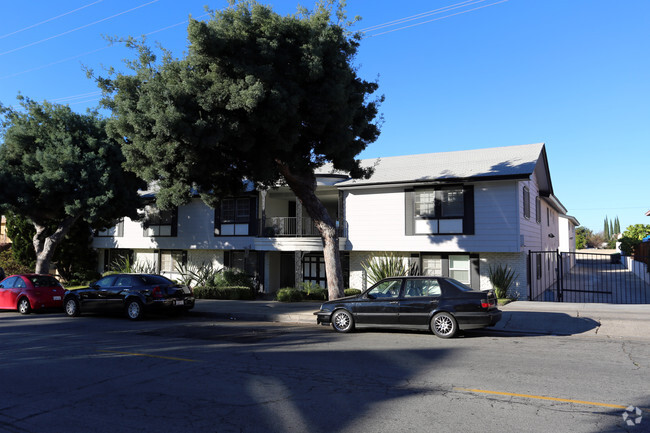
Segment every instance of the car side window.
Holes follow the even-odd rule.
[[[368,292],[368,297],[372,299],[383,298],[398,298],[400,290],[401,282],[400,280],[389,280],[379,284]]]
[[[17,277],[12,277],[4,280],[1,285],[2,288],[13,288],[13,286]]]
[[[424,289],[425,295],[423,296],[440,296],[441,294],[441,289],[438,281],[434,279],[432,280],[425,280],[427,281],[427,285]]]
[[[121,276],[116,279],[115,286],[123,287],[126,286],[132,286],[132,278],[129,276]]]
[[[17,288],[26,288],[26,284],[22,278],[18,277],[16,277],[16,282],[15,280],[14,287]]]
[[[417,279],[415,280],[407,280],[405,288],[405,297],[419,297],[424,296],[424,291],[426,280],[421,280]]]
[[[115,281],[116,276],[109,276],[102,278],[95,283],[96,286],[103,287],[109,287],[113,285],[113,281]]]

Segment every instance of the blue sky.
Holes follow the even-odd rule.
[[[555,194],[580,224],[601,232],[605,216],[619,217],[622,227],[637,223],[650,224],[644,213],[650,209],[650,104],[650,3],[646,0],[505,0],[413,0],[401,2],[382,0],[348,0],[348,15],[363,17],[354,29],[367,30],[356,60],[361,77],[379,82],[380,92],[387,98],[381,108],[385,120],[380,138],[359,156],[366,158],[471,149],[545,142]],[[189,15],[205,19],[204,4],[214,9],[226,7],[226,1],[190,0],[63,0],[55,2],[13,2],[4,4],[0,22],[0,103],[13,106],[18,92],[33,99],[64,103],[81,112],[96,105],[100,94],[92,80],[87,79],[82,65],[98,70],[109,65],[124,70],[122,60],[132,55],[120,46],[109,47],[101,35],[123,36],[147,34],[180,57],[186,46],[186,22]],[[297,2],[293,0],[268,1],[280,14],[294,13]],[[410,17],[415,18],[378,28],[372,28]]]

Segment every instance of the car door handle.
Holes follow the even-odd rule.
[[[390,304],[399,304],[399,302],[397,301],[391,301]]]

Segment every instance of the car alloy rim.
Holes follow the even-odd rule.
[[[435,326],[437,331],[441,334],[447,334],[451,332],[453,326],[450,318],[446,316],[440,316],[435,319]]]
[[[335,323],[337,328],[340,329],[346,329],[349,325],[350,321],[348,316],[344,313],[338,313],[335,317]]]
[[[68,315],[72,315],[74,314],[76,310],[76,306],[74,300],[69,300],[66,304],[66,311]]]
[[[22,299],[19,304],[19,312],[21,313],[25,313],[28,309],[28,304],[27,300],[23,299]]]
[[[129,304],[128,309],[128,313],[131,318],[137,318],[140,312],[140,307],[138,303],[137,302],[133,302]]]

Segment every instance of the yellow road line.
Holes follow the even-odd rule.
[[[134,356],[146,357],[162,359],[181,361],[190,362],[200,362],[196,360],[182,358],[163,356],[146,354],[116,351],[108,350],[98,350],[98,352],[109,353],[120,354]]]
[[[579,404],[586,405],[621,409],[625,409],[628,407],[621,405],[586,401],[569,399],[532,395],[515,393],[473,389],[454,387],[453,389],[457,391],[486,394],[518,397],[532,399]]]

